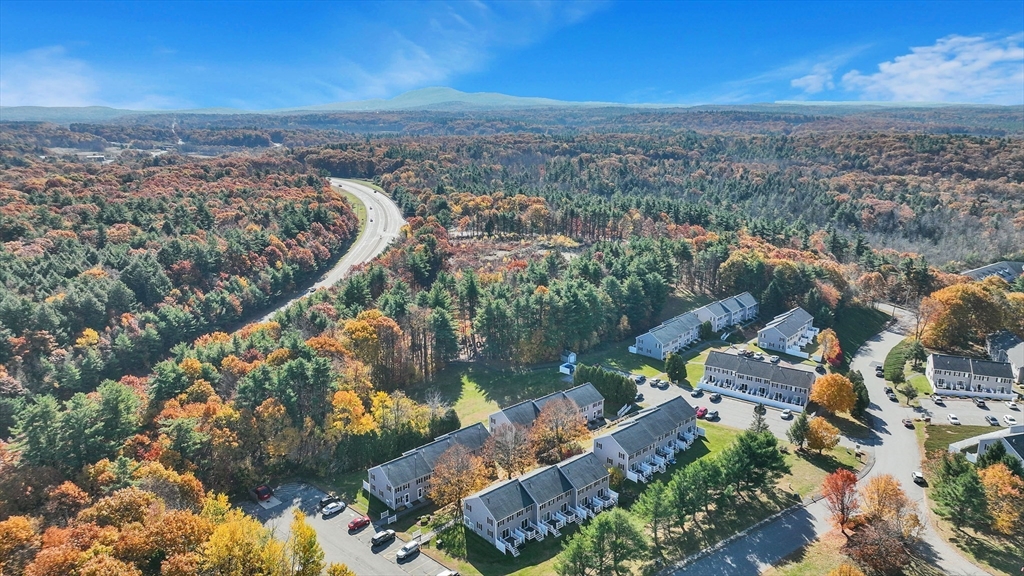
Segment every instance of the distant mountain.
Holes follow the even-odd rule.
[[[209,108],[185,110],[130,110],[97,106],[85,107],[40,107],[34,106],[0,107],[0,121],[45,121],[63,124],[75,122],[105,122],[128,116],[159,114],[274,114],[289,115],[322,112],[357,112],[423,110],[456,111],[508,110],[563,107],[616,107],[654,109],[723,110],[739,110],[784,113],[841,115],[883,109],[919,109],[962,106],[984,108],[980,106],[933,103],[839,102],[785,102],[739,105],[630,104],[603,102],[578,102],[535,97],[523,97],[487,92],[468,93],[445,87],[430,87],[407,92],[390,99],[374,99],[260,111],[250,111],[228,108]]]

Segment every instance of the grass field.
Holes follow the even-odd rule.
[[[924,374],[916,373],[912,373],[907,377],[907,382],[916,389],[919,395],[932,395],[932,387],[927,378]]]
[[[870,338],[880,332],[891,317],[890,315],[873,308],[857,306],[852,306],[843,310],[841,314],[837,319],[833,327],[838,337],[843,354],[843,365],[848,366],[858,348]]]
[[[862,464],[851,449],[839,446],[832,450],[819,455],[815,452],[797,452],[792,449],[785,459],[791,468],[791,473],[782,478],[779,483],[779,488],[786,488],[796,493],[802,498],[818,491],[824,479],[827,475],[840,469],[857,470]]]
[[[842,552],[842,548],[846,541],[845,537],[837,531],[833,531],[824,535],[818,540],[785,558],[782,562],[762,573],[763,576],[823,576],[844,563],[852,563]]]
[[[938,451],[947,452],[949,444],[982,434],[988,433],[993,431],[993,427],[987,426],[966,426],[936,425],[932,424],[925,427],[924,453],[927,457]]]
[[[362,230],[367,218],[367,212],[365,204],[354,195],[349,192],[342,190],[342,194],[352,207],[359,220],[361,230]]]
[[[485,421],[488,415],[500,409],[525,400],[538,397],[569,387],[573,384],[563,381],[563,375],[553,368],[534,371],[503,371],[484,367],[478,364],[453,364],[443,371],[431,382],[417,387],[410,391],[410,396],[420,401],[430,389],[437,389],[444,400],[454,407],[463,426]]]

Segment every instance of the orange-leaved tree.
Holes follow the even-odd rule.
[[[441,508],[451,504],[455,505],[457,517],[461,520],[463,512],[460,502],[464,498],[486,486],[488,482],[487,471],[482,458],[472,454],[466,447],[460,444],[456,444],[441,454],[435,464],[434,470],[431,476],[427,495]]]
[[[857,477],[852,471],[841,469],[825,477],[822,487],[822,494],[825,500],[833,521],[845,535],[845,528],[859,509],[859,503],[856,489]]]
[[[822,358],[832,366],[837,366],[842,363],[843,355],[840,343],[837,335],[833,329],[827,328],[818,335],[818,340],[822,348]]]
[[[839,430],[825,419],[821,417],[815,417],[810,420],[806,437],[807,445],[809,449],[818,450],[819,454],[825,449],[832,449],[839,443]]]
[[[509,478],[519,475],[531,466],[535,461],[528,430],[522,427],[511,424],[503,424],[496,427],[485,444],[484,453],[499,467],[507,473]]]
[[[833,413],[844,412],[850,412],[856,404],[856,395],[854,391],[852,382],[846,377],[840,374],[832,373],[818,378],[813,384],[810,396],[810,400],[817,403]]]
[[[1006,465],[1000,462],[979,471],[979,476],[984,487],[990,514],[992,518],[992,528],[997,532],[1008,535],[1020,533],[1024,526],[1024,480],[1012,473]]]
[[[530,434],[538,459],[543,462],[555,463],[573,453],[578,453],[579,440],[587,436],[588,432],[584,419],[580,413],[577,405],[569,399],[551,401],[545,404],[533,425]]]

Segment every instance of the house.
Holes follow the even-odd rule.
[[[817,377],[813,370],[792,367],[788,367],[724,352],[711,351],[706,361],[704,375],[697,385],[697,388],[782,409],[789,409],[800,412],[806,404],[812,387]]]
[[[643,410],[620,425],[614,430],[594,439],[594,451],[604,467],[616,467],[634,482],[647,482],[655,471],[664,472],[668,461],[678,450],[688,449],[697,435],[702,431],[696,427],[696,411],[681,397],[676,397],[657,406]]]
[[[1024,341],[1011,332],[1001,331],[986,336],[986,346],[990,359],[995,362],[1005,362],[1010,364],[1014,380],[1017,384],[1024,385]]]
[[[1009,455],[1013,456],[1024,464],[1024,425],[1017,425],[950,444],[948,448],[949,452],[954,453],[963,452],[968,460],[972,462],[977,462],[977,457],[983,454],[993,445],[1001,442]]]
[[[631,351],[637,354],[663,360],[670,354],[686,347],[699,339],[701,321],[694,312],[687,312],[664,322],[647,332],[636,337],[635,344]]]
[[[809,356],[805,353],[800,349],[811,341],[819,331],[812,326],[813,316],[801,308],[797,307],[777,316],[758,332],[757,344],[761,349],[776,351],[804,358]]]
[[[635,345],[630,348],[630,352],[662,360],[672,353],[685,348],[700,338],[700,327],[703,322],[710,322],[713,331],[718,332],[729,326],[745,323],[757,318],[759,309],[756,300],[748,291],[738,295],[717,301],[692,311],[684,313],[666,321],[647,332],[636,337]]]
[[[518,556],[520,547],[528,540],[540,541],[549,536],[556,537],[561,536],[560,530],[568,523],[581,522],[616,504],[619,496],[609,488],[609,473],[592,451],[555,465],[544,467],[520,477],[495,484],[463,499],[464,525],[503,552]]]
[[[562,399],[571,400],[579,409],[582,418],[587,422],[593,421],[604,415],[604,398],[590,382],[568,390],[556,392],[537,399],[524,401],[489,415],[489,429],[494,430],[498,425],[509,424],[529,428],[539,415],[544,405],[553,400]]]
[[[390,509],[395,510],[403,506],[410,506],[427,499],[427,490],[432,473],[437,460],[445,451],[457,444],[464,445],[471,453],[478,454],[491,434],[480,422],[461,429],[439,437],[432,442],[410,451],[397,458],[368,470],[368,481],[364,483],[364,488],[371,494],[386,504]]]
[[[1024,262],[1002,261],[965,271],[960,274],[971,278],[974,280],[979,281],[991,276],[997,276],[1009,283],[1013,282],[1024,273]]]
[[[928,358],[925,374],[932,386],[933,392],[951,396],[992,398],[1002,400],[1010,400],[1015,397],[1012,387],[1014,376],[1009,363],[988,361],[941,354],[931,354]]]

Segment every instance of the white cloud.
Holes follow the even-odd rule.
[[[415,5],[424,12],[414,25],[392,28],[375,35],[379,40],[375,46],[381,53],[345,57],[340,60],[340,80],[334,83],[336,96],[342,100],[388,97],[407,90],[421,87],[446,84],[459,75],[482,70],[500,53],[531,45],[558,29],[580,21],[606,4],[597,2],[522,2],[491,4],[477,1],[469,3],[439,4],[430,3]],[[367,61],[367,57],[380,56],[374,61]],[[403,9],[410,5],[401,4]]]
[[[866,74],[854,69],[842,76],[841,86],[846,90],[858,93],[862,99],[871,100],[990,103],[995,104],[1024,104],[1024,33],[1004,38],[952,35],[939,39],[933,46],[913,47],[910,53],[879,64],[877,73]]]
[[[835,88],[835,84],[833,80],[834,68],[824,64],[816,64],[810,73],[802,77],[791,80],[790,86],[801,89],[806,94],[815,94],[827,90],[831,90]]]
[[[83,61],[69,57],[62,46],[51,46],[8,56],[0,56],[0,106],[86,106],[95,104],[99,87],[89,66]]]

